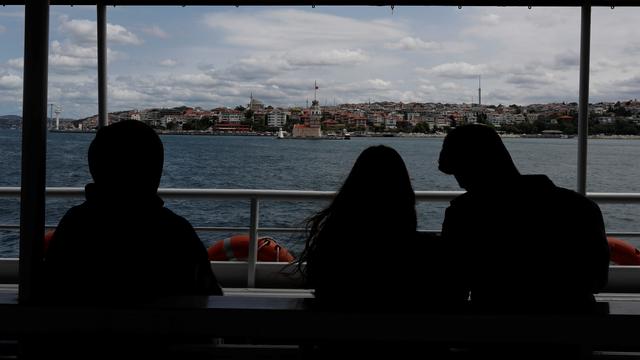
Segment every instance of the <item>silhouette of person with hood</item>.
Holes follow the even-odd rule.
[[[187,220],[164,207],[163,202],[157,194],[163,168],[164,152],[162,142],[153,129],[139,121],[127,120],[101,128],[90,145],[88,153],[89,169],[94,182],[85,186],[86,202],[72,208],[64,215],[54,233],[45,256],[45,297],[51,301],[105,303],[105,304],[145,302],[162,296],[185,295],[222,295],[222,291],[211,269],[206,250],[193,228]]]
[[[601,211],[594,202],[573,191],[555,186],[546,175],[521,175],[498,134],[489,126],[473,124],[455,128],[445,138],[439,158],[439,169],[444,173],[454,175],[460,186],[468,191],[452,200],[446,211],[442,231],[443,240],[451,247],[452,256],[459,256],[454,266],[460,270],[461,286],[469,292],[472,305],[480,311],[499,312],[547,312],[590,311],[595,301],[593,294],[599,292],[607,283],[609,260],[609,253]]]

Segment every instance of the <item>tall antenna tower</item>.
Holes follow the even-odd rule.
[[[318,91],[317,81],[314,81],[314,101],[317,101],[317,89]]]
[[[478,82],[479,80],[478,97],[478,105],[481,106],[481,75],[479,75]]]

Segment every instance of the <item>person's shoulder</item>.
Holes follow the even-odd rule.
[[[587,197],[575,191],[555,184],[548,176],[539,174],[533,175],[525,175],[521,176],[527,190],[532,190],[536,193],[549,193],[563,200],[569,200],[591,202]]]
[[[163,221],[161,222],[171,226],[177,226],[193,228],[191,224],[186,218],[182,216],[177,214],[171,210],[163,206],[160,211],[160,215],[158,220]]]
[[[558,201],[561,201],[568,204],[572,205],[577,208],[589,209],[599,211],[599,207],[597,203],[584,195],[577,192],[573,190],[567,188],[556,186],[555,189],[557,196]]]
[[[453,206],[463,206],[472,202],[473,202],[474,196],[468,191],[464,193],[460,195],[459,195],[450,201],[450,205]]]
[[[75,220],[79,220],[85,218],[92,218],[93,209],[86,201],[81,204],[76,205],[67,210],[65,214],[63,215],[62,220],[70,221]]]
[[[416,231],[413,237],[414,240],[420,242],[431,242],[440,241],[441,237],[439,233],[428,232]]]

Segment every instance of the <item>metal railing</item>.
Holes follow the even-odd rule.
[[[231,200],[250,200],[250,215],[248,227],[193,227],[198,231],[228,232],[233,231],[248,231],[250,238],[247,265],[247,287],[254,287],[256,278],[258,233],[263,232],[279,232],[288,233],[303,232],[304,228],[290,227],[259,227],[259,210],[261,201],[288,201],[295,200],[302,201],[329,200],[335,195],[334,191],[267,190],[251,189],[197,189],[163,188],[157,192],[164,199]],[[640,193],[587,193],[587,197],[601,204],[640,204]],[[461,191],[415,191],[416,201],[421,202],[447,202],[464,192]],[[84,187],[48,187],[46,191],[47,198],[82,198],[84,194]],[[0,187],[0,198],[20,198],[20,187]],[[640,232],[609,231],[607,235],[620,236],[640,236]],[[19,224],[0,224],[0,229],[19,229]],[[437,232],[440,230],[421,230],[428,232]],[[46,227],[56,227],[52,223]]]

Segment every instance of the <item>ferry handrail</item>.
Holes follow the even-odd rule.
[[[247,261],[247,287],[254,288],[257,268],[257,246],[258,232],[300,232],[305,230],[300,228],[276,228],[258,227],[260,200],[277,201],[304,200],[328,200],[335,196],[336,191],[288,190],[260,189],[206,189],[184,188],[160,188],[157,193],[164,199],[233,200],[250,200],[250,222],[249,227],[194,227],[199,231],[237,231],[248,232],[250,237],[249,248],[249,255]],[[640,203],[640,193],[615,193],[594,192],[587,193],[587,197],[598,203],[610,203],[621,204]],[[416,201],[446,202],[465,192],[462,191],[415,191]],[[50,198],[83,198],[85,187],[47,187],[45,191],[46,196]],[[0,187],[0,198],[19,198],[21,193],[21,187]],[[621,232],[607,232],[613,236],[635,236],[640,235],[638,232]],[[0,224],[0,229],[18,229],[20,225],[6,224]],[[422,230],[428,232],[438,232],[438,230]],[[50,228],[55,225],[45,225]]]
[[[264,200],[301,200],[330,199],[335,195],[336,191],[296,190],[254,189],[207,189],[185,188],[159,188],[158,195],[166,199],[242,199],[247,200],[251,199]],[[626,192],[588,192],[585,196],[600,204],[619,204],[640,203],[640,193]],[[465,192],[463,191],[415,191],[416,201],[449,201]],[[80,198],[84,196],[84,187],[46,187],[46,197],[57,198]],[[0,187],[0,198],[18,198],[20,194],[20,187]]]

